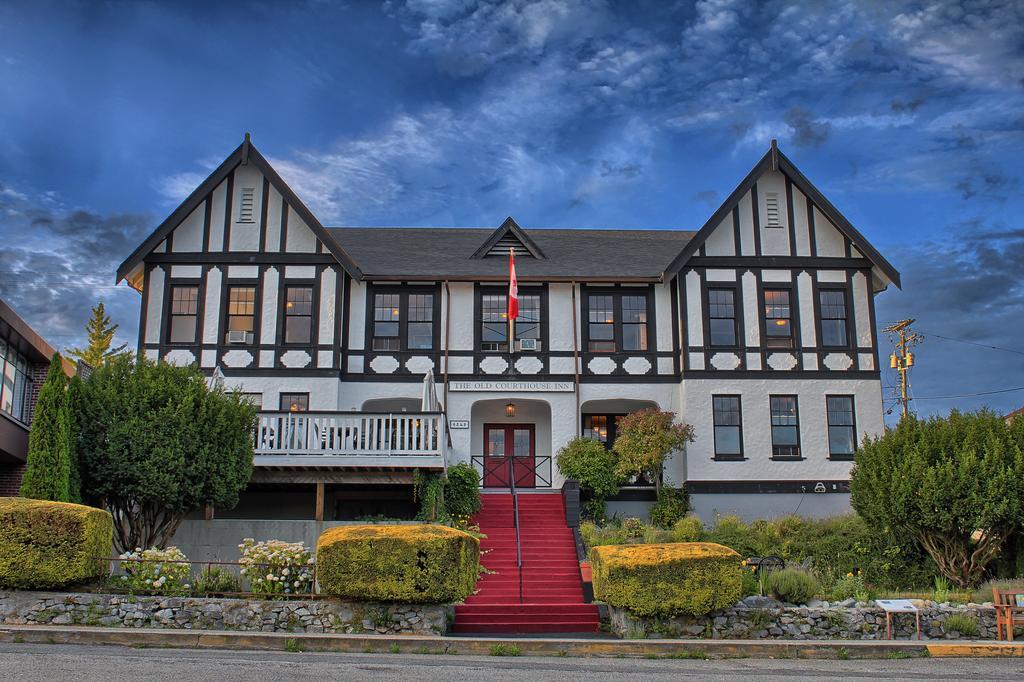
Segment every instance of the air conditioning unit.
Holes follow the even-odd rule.
[[[537,339],[521,339],[518,341],[519,351],[537,351]]]
[[[227,344],[245,344],[249,342],[250,337],[250,333],[245,331],[228,331],[227,336]]]

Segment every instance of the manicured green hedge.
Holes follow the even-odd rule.
[[[670,616],[682,614],[701,615],[732,605],[741,598],[741,557],[732,549],[713,543],[670,543],[643,545],[612,545],[595,547],[590,551],[595,596],[605,602],[643,616]]]
[[[341,526],[329,529],[320,536],[317,545],[317,578],[322,592],[363,601],[386,601],[442,604],[460,602],[473,592],[479,575],[479,541],[467,533],[445,526],[429,524],[412,525],[365,525]]]
[[[82,505],[21,498],[0,498],[0,587],[22,589],[51,589],[105,575],[109,567],[104,558],[111,556],[113,529],[112,516],[106,511]]]

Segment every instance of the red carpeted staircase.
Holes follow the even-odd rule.
[[[519,573],[516,560],[516,541],[511,493],[483,493],[483,510],[474,518],[487,538],[481,540],[482,564],[493,573],[483,574],[477,585],[477,593],[469,597],[463,605],[457,605],[453,633],[563,633],[598,632],[599,626],[597,606],[584,602],[581,578],[572,530],[567,527],[562,497],[559,493],[519,492],[518,499],[523,566],[522,571],[523,603],[519,602]]]

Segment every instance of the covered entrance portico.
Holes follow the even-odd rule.
[[[509,488],[514,480],[515,488],[551,488],[553,483],[552,472],[552,424],[550,404],[544,400],[526,399],[516,396],[505,399],[488,399],[475,401],[471,408],[470,449],[472,465],[480,472],[483,488]]]

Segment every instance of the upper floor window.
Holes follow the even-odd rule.
[[[169,343],[192,343],[196,341],[198,313],[198,286],[171,286],[171,298],[169,332]]]
[[[428,350],[433,348],[433,302],[434,298],[432,294],[409,294],[408,301],[409,320],[408,325],[408,340],[407,345],[410,350],[419,349]]]
[[[819,306],[821,322],[822,346],[847,346],[849,342],[848,337],[847,308],[846,291],[842,289],[820,289],[819,294]]]
[[[800,444],[798,406],[797,397],[789,394],[789,396],[770,396],[771,429],[772,439],[772,456],[778,458],[800,458]]]
[[[826,396],[827,419],[829,443],[829,451],[831,459],[853,459],[856,448],[856,437],[854,403],[854,396]]]
[[[0,410],[23,422],[27,421],[25,397],[29,386],[28,372],[29,366],[26,359],[3,340],[0,340]]]
[[[400,322],[401,318],[400,301],[400,294],[375,294],[374,299],[374,314],[372,350],[400,350]]]
[[[373,316],[371,349],[381,351],[422,350],[431,350],[434,346],[434,295],[430,293],[414,293],[396,291],[373,294]]]
[[[713,410],[714,450],[716,459],[741,459],[743,454],[742,443],[742,421],[740,396],[734,395],[712,396]]]
[[[232,286],[228,288],[227,327],[226,340],[230,342],[237,334],[244,335],[244,341],[248,343],[252,342],[255,325],[255,308],[256,288],[251,286]]]
[[[710,346],[736,347],[738,343],[735,290],[731,288],[709,288],[708,293],[709,324]]]
[[[791,315],[790,289],[765,289],[764,294],[764,304],[766,343],[767,348],[793,348],[793,333]]]
[[[480,327],[481,350],[488,351],[507,352],[509,328],[507,302],[507,294],[483,293],[480,299]],[[541,350],[540,345],[542,327],[541,294],[525,293],[521,289],[519,295],[519,313],[515,323],[515,340],[532,339],[537,341],[537,350]]]
[[[590,352],[641,351],[648,351],[649,327],[649,294],[616,292],[612,293],[592,294],[587,297],[588,342],[587,347]]]
[[[284,334],[284,342],[298,344],[310,343],[312,339],[312,324],[313,290],[312,286],[286,286],[285,291]]]
[[[309,393],[280,393],[280,410],[294,412],[307,412],[309,409]]]

